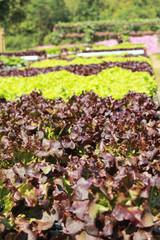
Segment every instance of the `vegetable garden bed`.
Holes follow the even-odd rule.
[[[156,107],[152,99],[156,91],[156,83],[154,78],[150,59],[145,56],[134,57],[130,54],[128,57],[122,56],[116,56],[96,58],[76,58],[69,60],[43,60],[30,65],[35,67],[18,70],[0,71],[0,86],[0,239],[6,240],[117,240],[160,239],[160,107]]]
[[[98,67],[98,69],[94,68],[86,68],[86,74],[89,73],[89,76],[83,76],[84,66],[79,66],[71,67],[71,71],[73,71],[77,74],[71,73],[65,70],[63,70],[56,72],[52,72],[45,74],[41,74],[37,76],[29,77],[0,77],[0,96],[4,96],[8,100],[13,99],[17,96],[20,96],[25,93],[31,93],[35,89],[41,89],[45,97],[50,98],[55,98],[58,96],[64,98],[70,96],[74,93],[79,96],[83,90],[89,91],[93,90],[101,96],[108,96],[112,95],[115,99],[120,98],[130,90],[130,91],[134,90],[141,93],[145,92],[149,96],[153,97],[153,96],[156,91],[156,83],[154,77],[147,72],[133,72],[129,70],[118,67],[110,68],[106,69],[95,75],[90,75],[92,69],[92,73],[96,73],[104,67],[102,63],[102,68]],[[43,69],[39,69],[37,70],[33,69],[33,74],[37,75],[39,73],[43,71]],[[57,70],[61,69],[61,67],[57,67]],[[83,74],[77,76],[79,68],[79,74]],[[25,74],[25,69],[21,71]],[[32,75],[32,68],[30,73]],[[147,64],[147,69],[149,66]],[[20,72],[17,70],[18,74]]]
[[[5,98],[0,98],[0,136],[1,140],[0,149],[1,168],[0,173],[1,213],[0,222],[1,230],[0,234],[1,239],[56,240],[66,240],[73,239],[78,240],[89,239],[96,240],[109,239],[113,240],[130,239],[160,239],[160,217],[159,213],[160,205],[160,170],[159,166],[160,154],[160,121],[159,108],[155,108],[153,101],[144,94],[130,92],[120,100],[115,100],[111,97],[100,98],[95,93],[91,92],[69,98],[66,103],[61,99],[49,100],[44,98],[41,93],[33,92],[29,95],[23,95],[19,100],[6,102]]]
[[[120,67],[122,68],[131,70],[133,72],[148,72],[152,77],[153,73],[151,66],[148,63],[144,62],[133,61],[119,62],[107,62],[103,61],[103,62],[99,64],[95,64],[83,65],[82,64],[76,65],[71,65],[51,67],[41,68],[27,68],[23,70],[17,70],[19,69],[14,70],[2,71],[0,72],[0,76],[4,77],[15,76],[23,76],[25,77],[36,76],[42,73],[45,74],[49,72],[55,72],[59,71],[66,70],[70,72],[75,74],[80,75],[86,76],[93,75],[100,73],[101,71],[109,68]]]

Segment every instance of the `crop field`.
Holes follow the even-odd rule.
[[[8,53],[0,56],[0,213],[0,240],[120,240],[139,240],[160,239],[160,107],[156,107],[153,100],[157,90],[157,86],[150,58],[146,54],[138,55],[127,54],[95,57],[77,57],[76,49],[68,46],[67,55],[61,55],[61,47],[54,47],[48,50],[40,49],[26,52]],[[40,57],[39,61],[28,63],[20,57],[29,54]],[[123,49],[138,48],[138,45],[122,44],[108,49]],[[95,51],[107,49],[103,46],[94,45],[89,47]],[[46,55],[60,53],[59,57],[48,56]],[[85,51],[86,46],[80,46],[79,51]]]

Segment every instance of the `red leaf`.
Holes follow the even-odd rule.
[[[67,231],[71,234],[75,234],[79,232],[83,229],[84,225],[84,223],[79,220],[74,219],[70,217],[68,217],[66,221],[66,227]]]

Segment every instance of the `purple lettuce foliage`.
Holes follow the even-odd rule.
[[[103,61],[102,63],[98,64],[78,65],[73,65],[61,66],[59,65],[55,67],[39,68],[27,68],[23,70],[15,69],[8,70],[4,70],[0,71],[0,76],[4,77],[13,76],[20,76],[27,77],[36,76],[42,73],[45,74],[49,73],[50,72],[54,72],[64,70],[66,70],[72,73],[79,75],[89,76],[90,75],[97,74],[103,70],[107,68],[120,67],[122,68],[131,70],[132,72],[139,71],[143,71],[147,72],[151,75],[153,75],[153,71],[150,65],[146,62],[131,61],[121,62],[107,62]]]
[[[0,61],[0,70],[4,68],[5,66],[3,62],[4,61]]]
[[[93,92],[82,93],[79,97],[74,95],[65,102],[61,99],[48,100],[43,97],[41,92],[33,92],[29,95],[22,95],[19,101],[7,101],[3,98],[0,99],[0,161],[1,168],[0,172],[1,194],[0,235],[2,239],[53,240],[73,239],[77,240],[128,239],[160,239],[160,217],[159,213],[160,203],[160,122],[159,108],[155,107],[153,101],[144,94],[130,92],[120,100],[115,100],[111,97],[100,98]]]
[[[27,51],[21,52],[0,52],[0,55],[9,56],[7,57],[18,56],[16,57],[25,56],[31,56],[35,55],[41,57],[46,57],[47,55],[46,51],[44,50],[40,51],[28,50]]]

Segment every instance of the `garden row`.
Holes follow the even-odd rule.
[[[133,50],[138,48],[143,49],[144,49],[144,44],[137,44],[124,43],[113,46],[109,46],[111,47],[101,44],[85,44],[81,45],[75,44],[77,45],[61,46],[54,46],[47,48],[40,48],[42,47],[35,49],[38,51],[46,51],[47,54],[58,54],[60,55],[64,51],[69,53],[74,52],[81,52],[86,51],[86,47],[88,49],[87,52],[89,51],[93,51],[98,50],[98,51],[103,50],[108,50],[112,51],[117,49],[118,50],[126,50],[131,49]]]
[[[119,33],[109,31],[101,32],[93,32],[95,33],[91,36],[90,34],[90,40],[94,41],[99,40],[96,38],[107,39],[105,38],[112,39],[117,39],[119,43],[121,43],[123,42],[123,38],[129,38],[129,36],[138,36],[155,35],[159,35],[160,33],[160,31],[158,30],[156,31],[135,31],[127,32],[126,36],[123,35],[122,32],[117,32]],[[86,37],[88,37],[86,33],[82,33],[72,32],[74,33],[69,33],[65,34],[65,35],[61,33],[59,34],[59,38],[60,38],[63,39],[69,38],[74,39],[72,38],[77,38],[81,39],[81,38],[85,40]],[[55,37],[55,32],[53,36]],[[59,43],[61,40],[59,39]],[[57,38],[57,35],[56,36]]]
[[[17,56],[15,57],[26,56],[31,56],[35,55],[41,57],[46,57],[46,51],[41,50],[43,51],[26,50],[28,51],[18,52],[1,52],[0,55],[10,57]]]
[[[61,99],[50,100],[43,98],[42,94],[34,91],[29,95],[24,95],[15,101],[6,101],[5,98],[0,98],[0,161],[0,203],[1,207],[0,226],[0,239],[29,240],[74,240],[133,239],[160,239],[160,218],[159,214],[160,204],[160,170],[159,166],[160,154],[160,121],[159,108],[155,109],[153,101],[144,94],[130,92],[120,100],[115,100],[111,97],[100,97],[91,91],[67,99],[67,104]],[[100,79],[103,85],[103,78]],[[121,88],[121,83],[117,86]]]
[[[73,65],[61,66],[41,68],[27,68],[23,70],[14,69],[12,70],[2,71],[0,72],[0,76],[4,77],[13,76],[21,76],[25,77],[36,76],[42,73],[45,74],[51,72],[55,72],[65,70],[75,74],[80,75],[87,76],[100,73],[103,70],[110,68],[119,67],[125,69],[129,69],[133,72],[137,71],[140,72],[142,71],[147,72],[151,75],[153,75],[153,72],[151,67],[148,63],[144,62],[132,61],[127,61],[125,62],[103,62],[99,64],[79,65]]]
[[[3,69],[7,68],[8,67],[20,67],[24,66],[22,67],[26,66],[26,63],[24,59],[22,59],[19,57],[12,56],[12,57],[1,55],[0,56],[0,62],[1,62],[0,66],[0,70]]]
[[[65,40],[65,38],[71,38],[71,42],[73,43],[79,40],[83,42],[94,42],[100,39],[112,38],[116,38],[117,39],[120,35],[123,39],[123,37],[136,36],[140,35],[139,36],[151,34],[155,34],[159,35],[160,31],[160,19],[149,20],[145,19],[141,19],[131,22],[127,20],[128,21],[91,21],[85,22],[69,23],[65,23],[61,22],[54,26],[53,38],[51,39],[57,44],[59,44]]]
[[[65,48],[61,46],[62,47],[56,47],[56,46],[46,49],[29,50],[21,52],[1,52],[0,55],[0,69],[3,69],[17,67],[25,66],[27,65],[27,61],[31,61],[40,60],[49,57],[47,58],[58,56],[71,54],[81,52],[85,52],[87,48],[87,45],[83,46],[75,46],[69,47],[66,46]],[[98,49],[107,49],[101,51],[116,51],[127,50],[132,49],[130,50],[143,49],[141,44],[138,48],[138,45],[134,44],[123,44],[117,49],[114,47],[109,48],[102,45],[96,46],[98,45],[93,44],[87,49],[92,49],[89,51],[89,50],[86,52],[98,51],[100,50]],[[145,51],[144,49],[144,54],[141,54],[145,56],[146,56]]]
[[[88,44],[71,46],[53,46],[49,48],[38,48],[34,50],[30,50],[17,52],[1,52],[0,55],[9,56],[7,57],[18,56],[16,57],[25,56],[31,56],[35,55],[41,57],[46,57],[48,53],[49,54],[60,54],[63,49],[68,50],[68,52],[76,52],[77,50],[80,51],[85,51],[86,49],[86,47],[88,47],[92,50],[100,50],[98,49],[108,50],[123,49],[123,50],[132,49],[143,48],[144,46],[144,44],[134,44],[125,43],[114,46],[108,47],[102,44],[98,45],[94,44],[89,44],[89,47]]]
[[[95,57],[97,56],[87,57],[78,57],[75,55],[70,55],[62,58],[54,59],[46,59],[32,63],[31,62],[30,67],[38,68],[51,67],[55,67],[61,65],[61,66],[74,65],[79,65],[100,64],[104,62],[108,63],[111,62],[116,64],[116,62],[122,62],[124,63],[128,61],[141,62],[145,62],[149,64],[151,67],[151,61],[148,57],[144,56],[128,55],[130,56],[122,55],[117,56],[115,55],[110,55]]]
[[[102,27],[113,26],[115,29],[115,26],[122,25],[123,27],[128,25],[133,27],[134,26],[138,26],[148,25],[147,28],[148,26],[153,24],[158,25],[160,24],[160,19],[158,18],[154,19],[134,19],[120,20],[112,19],[93,21],[74,22],[70,23],[66,22],[60,22],[55,25],[55,26],[57,29],[62,28],[78,28],[82,27],[86,25],[87,26],[98,26]]]
[[[68,67],[60,67],[40,69],[22,70],[14,70],[16,74],[16,72],[25,74],[34,75],[38,76],[26,77],[13,77],[15,76],[7,77],[0,77],[0,96],[4,96],[8,100],[12,98],[13,100],[16,96],[20,96],[25,93],[29,93],[33,91],[33,89],[42,90],[45,97],[49,98],[53,98],[60,97],[65,98],[72,95],[74,93],[80,95],[83,90],[89,91],[94,90],[100,96],[109,96],[111,95],[115,98],[122,98],[130,89],[130,91],[134,90],[141,93],[145,92],[149,96],[153,97],[156,91],[156,84],[154,76],[151,76],[148,72],[144,71],[137,72],[138,68],[142,71],[142,66],[144,66],[146,71],[148,69],[152,72],[150,66],[146,63],[133,62],[129,62],[129,65],[132,70],[135,66],[135,73],[128,69],[124,69],[121,67],[112,67],[116,65],[112,62],[109,66],[113,68],[106,68],[107,63],[103,63],[98,65],[97,69],[94,64],[89,66],[82,65],[68,66],[69,70],[78,74],[75,74],[65,70],[58,71],[45,74],[41,73],[44,72],[50,71],[54,69],[59,70]],[[123,65],[127,67],[127,63],[119,63],[119,65]],[[84,74],[88,75],[90,76],[84,76]],[[8,71],[11,73],[14,71]],[[102,71],[100,70],[105,69]],[[76,75],[81,74],[83,75]]]

